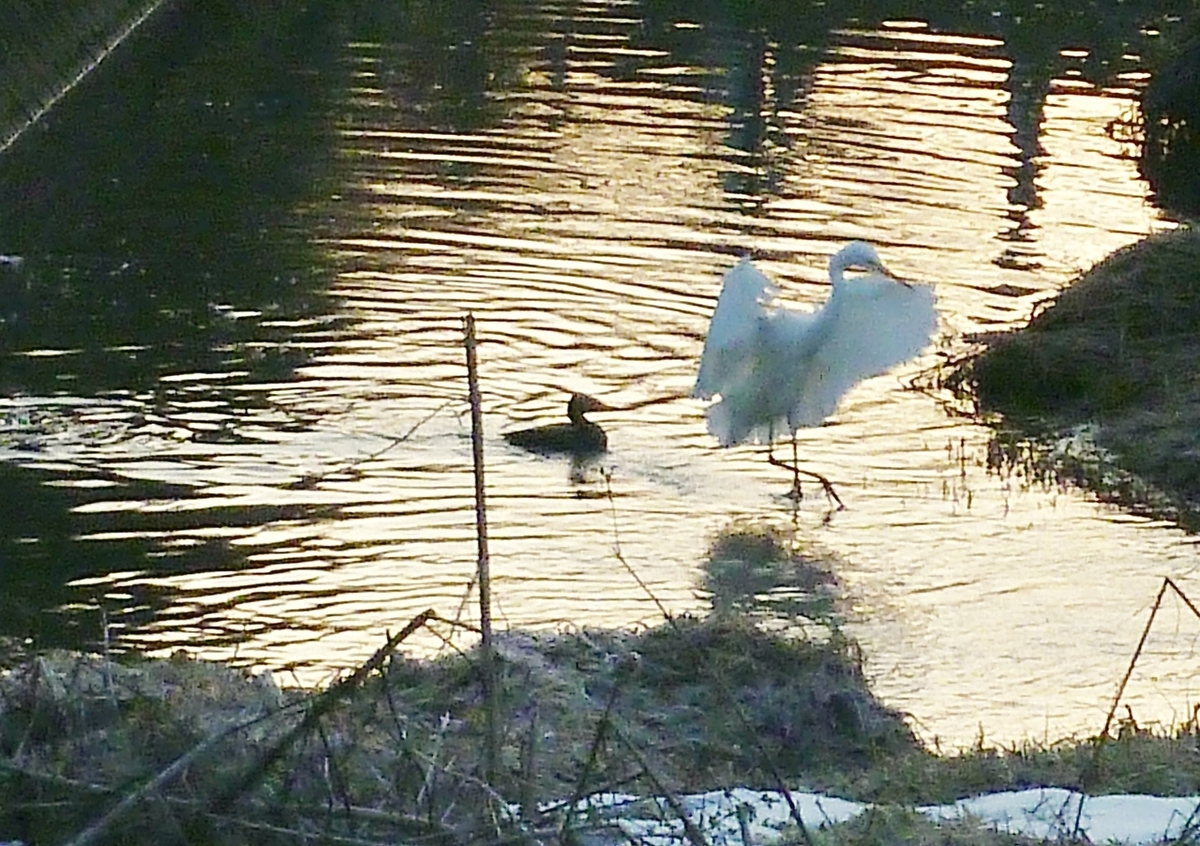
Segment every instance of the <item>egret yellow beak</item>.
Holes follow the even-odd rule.
[[[909,288],[912,287],[910,283],[902,277],[892,271],[881,263],[871,265],[870,269],[879,273]]]

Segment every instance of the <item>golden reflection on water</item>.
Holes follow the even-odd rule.
[[[585,390],[619,407],[688,392],[722,272],[744,251],[781,280],[786,303],[811,307],[826,297],[824,261],[845,239],[868,238],[901,274],[936,283],[943,326],[942,352],[961,353],[964,333],[1016,324],[1077,271],[1158,225],[1133,164],[1104,132],[1130,100],[1027,73],[995,39],[931,33],[910,22],[888,30],[839,32],[820,59],[797,74],[776,46],[730,40],[708,66],[636,43],[640,20],[595,6],[585,34],[568,32],[565,52],[535,44],[519,81],[490,93],[499,121],[463,130],[425,125],[403,98],[415,87],[386,44],[351,41],[341,140],[347,177],[322,238],[342,270],[333,293],[356,326],[303,371],[305,390],[276,385],[281,402],[319,417],[319,427],[286,438],[266,435],[250,456],[227,455],[218,472],[192,467],[212,487],[198,505],[311,507],[315,516],[280,518],[229,540],[252,566],[239,572],[114,577],[112,586],[156,584],[182,593],[172,610],[128,639],[151,646],[224,632],[243,639],[237,656],[271,666],[296,665],[299,679],[321,680],[363,658],[425,607],[454,617],[472,573],[475,551],[460,319],[474,310],[480,336],[496,617],[503,624],[566,627],[656,623],[656,608],[619,563],[617,550],[674,613],[705,608],[698,575],[711,537],[738,517],[791,520],[782,480],[755,446],[721,450],[705,435],[702,404],[683,399],[606,415],[611,452],[602,465],[574,478],[567,463],[526,455],[498,438],[503,429],[560,418],[569,390]],[[950,746],[970,744],[980,729],[1000,741],[1096,728],[1162,573],[1190,573],[1193,549],[1176,531],[1115,515],[1071,491],[1030,486],[986,471],[988,430],[944,413],[940,397],[903,390],[903,382],[941,359],[931,350],[921,361],[858,387],[828,426],[799,433],[804,462],[835,479],[849,508],[822,525],[822,498],[806,500],[797,519],[804,542],[837,554],[846,588],[850,633],[861,641],[877,691]],[[1186,708],[1188,643],[1175,670],[1132,692],[1138,716]],[[376,455],[306,491],[256,485],[252,477],[297,476]],[[762,59],[761,91],[736,99],[736,68]],[[436,651],[442,643],[426,636],[415,648]],[[1031,86],[1046,98],[1012,97]]]

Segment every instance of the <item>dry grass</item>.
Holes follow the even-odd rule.
[[[110,814],[123,798],[129,807],[105,825],[95,842],[174,843],[294,842],[302,833],[332,842],[491,843],[513,838],[561,841],[568,818],[544,804],[610,790],[657,796],[737,785],[773,787],[778,772],[792,788],[820,788],[845,797],[905,807],[1007,788],[1038,786],[1086,787],[1090,792],[1195,793],[1200,772],[1194,724],[1168,733],[1145,731],[1127,719],[1099,750],[1093,741],[939,756],[918,746],[899,715],[877,704],[867,690],[853,649],[836,634],[819,644],[762,632],[743,621],[685,619],[641,633],[597,631],[553,635],[512,632],[500,638],[501,756],[495,780],[481,779],[483,705],[473,653],[424,662],[398,658],[336,693],[281,691],[269,682],[224,666],[187,660],[121,661],[62,653],[47,654],[0,676],[0,836],[35,842],[63,842]],[[887,810],[835,832],[835,842],[997,842],[971,828],[937,826]],[[570,829],[597,837],[603,821],[583,817],[570,820]]]
[[[1068,739],[1045,745],[1029,742],[1005,748],[983,746],[954,755],[912,754],[899,756],[843,785],[831,784],[827,788],[859,800],[906,805],[953,802],[958,799],[1000,790],[1019,790],[1036,787],[1062,787],[1094,794],[1133,793],[1166,796],[1195,795],[1200,789],[1200,740],[1194,723],[1168,730],[1157,727],[1142,730],[1129,720],[1119,727],[1115,736],[1101,742],[1096,738]]]
[[[1037,842],[1033,839],[998,831],[971,821],[934,823],[913,809],[898,807],[877,807],[869,809],[854,819],[819,832],[813,841],[819,846],[912,846],[1020,846]]]
[[[495,779],[485,783],[480,758],[484,714],[476,655],[452,655],[430,663],[396,657],[358,684],[330,693],[282,692],[268,682],[219,665],[183,660],[114,662],[95,656],[49,653],[0,677],[0,833],[37,842],[61,842],[64,832],[81,830],[154,776],[160,783],[108,829],[121,843],[164,842],[164,831],[187,831],[189,842],[241,842],[251,828],[290,819],[277,834],[281,842],[301,831],[360,838],[424,837],[462,842],[492,841],[537,825],[536,805],[610,789],[655,794],[746,783],[774,786],[775,774],[857,770],[916,745],[900,715],[877,704],[868,692],[853,651],[837,637],[818,644],[762,633],[744,621],[683,619],[643,633],[591,631],[557,635],[514,633],[499,637],[500,764]],[[509,802],[530,810],[519,826]]]
[[[931,824],[902,809],[1011,787],[1056,786],[1103,792],[1190,794],[1200,789],[1200,758],[1195,721],[1170,732],[1146,731],[1127,716],[1110,738],[939,755],[918,745],[902,715],[874,700],[863,674],[858,651],[826,611],[837,599],[830,561],[782,532],[758,525],[740,525],[715,539],[706,577],[718,610],[705,619],[681,618],[644,631],[511,632],[496,636],[495,700],[500,752],[493,776],[486,777],[483,749],[487,718],[476,652],[417,662],[384,649],[325,691],[280,690],[267,678],[180,656],[169,660],[121,659],[58,652],[27,658],[0,675],[0,837],[35,843],[293,843],[306,838],[332,843],[489,844],[514,841],[624,843],[606,815],[568,811],[580,797],[605,791],[664,797],[729,787],[813,789],[886,806],[852,823],[807,835],[823,843],[916,843],[995,844],[1016,842],[966,824]],[[770,601],[774,594],[820,601]],[[749,572],[748,582],[733,577],[739,566]]]

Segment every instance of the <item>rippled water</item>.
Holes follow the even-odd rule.
[[[620,559],[675,613],[707,608],[701,566],[714,535],[742,518],[796,525],[801,543],[837,558],[850,633],[861,641],[875,690],[912,715],[921,735],[950,745],[1097,730],[1164,574],[1193,586],[1194,542],[1173,527],[1125,516],[1071,491],[988,470],[989,429],[947,411],[948,395],[904,389],[908,381],[967,349],[968,333],[1020,324],[1036,304],[1109,252],[1163,226],[1128,153],[1105,129],[1131,109],[1137,65],[1101,86],[1085,81],[1087,51],[1055,48],[1031,58],[993,34],[965,34],[919,21],[829,22],[789,41],[650,5],[509,3],[486,15],[336,22],[337,49],[322,61],[291,57],[291,75],[321,89],[298,144],[329,145],[333,155],[290,176],[306,184],[282,224],[242,220],[181,254],[65,256],[26,235],[26,296],[8,344],[3,469],[12,498],[2,525],[15,606],[37,601],[52,612],[22,624],[51,641],[67,626],[93,642],[105,618],[120,643],[295,668],[301,679],[319,680],[360,660],[418,611],[458,612],[476,560],[462,318],[473,311],[479,331],[495,616],[506,626],[653,625],[659,612]],[[898,273],[936,285],[942,324],[938,345],[918,361],[855,388],[826,427],[800,432],[802,460],[835,481],[848,509],[831,516],[816,490],[793,515],[788,483],[755,446],[721,450],[705,432],[702,403],[673,397],[689,392],[722,273],[744,252],[781,281],[787,304],[807,308],[824,300],[826,258],[850,238],[869,238]],[[575,467],[506,446],[501,431],[559,418],[575,389],[628,409],[602,416],[611,450],[600,466]],[[1139,719],[1189,716],[1196,624],[1171,609],[1130,692]],[[182,299],[143,307],[150,320],[123,334],[121,293],[113,295],[97,346],[82,323],[60,332],[25,314],[72,307],[73,287],[124,292],[140,284]],[[270,125],[276,102],[209,99],[195,110]],[[288,158],[270,171],[287,181]]]

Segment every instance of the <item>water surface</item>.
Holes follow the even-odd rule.
[[[314,17],[265,52],[248,27],[224,34],[230,66],[213,68],[207,52],[157,80],[154,96],[119,108],[96,105],[123,70],[118,64],[60,110],[61,134],[86,125],[95,145],[81,154],[56,135],[23,141],[0,162],[16,211],[0,221],[0,251],[27,257],[6,275],[2,465],[8,495],[0,523],[9,633],[47,643],[97,643],[106,624],[118,644],[290,668],[304,681],[321,681],[361,660],[420,610],[476,616],[465,594],[476,560],[462,318],[473,311],[479,330],[495,616],[505,626],[654,625],[659,611],[622,562],[674,613],[708,608],[702,565],[714,536],[743,518],[795,526],[805,548],[837,559],[849,632],[861,642],[876,692],[911,715],[922,736],[950,746],[1097,730],[1164,574],[1193,586],[1194,543],[1174,527],[1123,515],[1074,490],[988,469],[990,429],[954,413],[951,396],[906,387],[967,348],[969,333],[1019,325],[1037,304],[1107,253],[1165,226],[1129,154],[1106,130],[1130,110],[1143,76],[1136,51],[1152,38],[1127,9],[1097,33],[1090,18],[1027,24],[1005,16],[914,19],[888,10],[851,20],[816,10],[802,23],[736,20],[650,3],[512,3]],[[799,433],[805,465],[834,479],[848,508],[832,517],[816,489],[794,514],[786,476],[766,465],[761,447],[719,448],[707,434],[699,401],[644,402],[689,392],[722,274],[743,253],[780,280],[787,305],[812,308],[827,296],[826,259],[850,238],[870,239],[899,274],[935,284],[942,323],[938,341],[922,358],[854,389],[827,425]],[[575,467],[506,446],[503,430],[559,418],[573,389],[631,409],[603,416],[611,451],[600,465]],[[1190,716],[1195,623],[1171,609],[1131,687],[1131,704],[1142,721]]]

